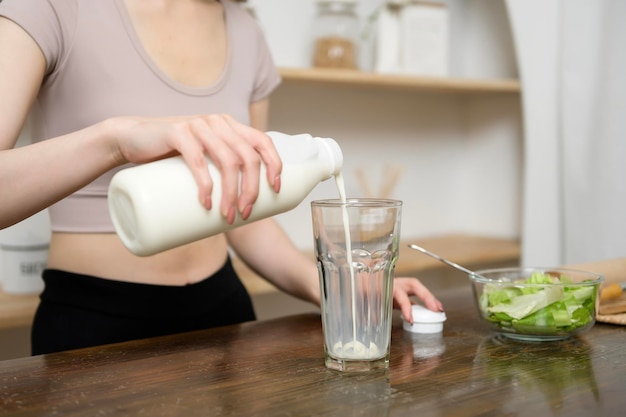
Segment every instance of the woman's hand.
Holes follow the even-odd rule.
[[[416,278],[404,277],[399,277],[394,279],[394,288],[393,292],[394,304],[394,308],[400,309],[403,317],[406,321],[413,323],[412,314],[412,305],[410,297],[411,295],[415,295],[421,300],[425,307],[433,311],[443,311],[442,303]]]
[[[211,194],[213,187],[213,181],[208,172],[205,156],[209,157],[220,171],[222,176],[222,194],[220,211],[230,224],[235,220],[236,209],[240,213],[243,219],[247,219],[258,196],[260,177],[260,164],[265,163],[267,170],[267,181],[277,193],[280,189],[280,176],[282,168],[282,162],[270,138],[262,132],[240,123],[226,115],[206,115],[163,118],[121,118],[109,120],[116,132],[117,142],[117,153],[120,163],[143,163],[180,153],[190,168],[199,188],[199,200],[208,209],[212,208]]]

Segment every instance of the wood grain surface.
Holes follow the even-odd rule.
[[[499,93],[516,94],[520,93],[520,82],[515,79],[490,79],[482,80],[478,79],[433,77],[421,77],[395,74],[389,75],[345,69],[319,68],[280,68],[280,73],[286,83],[298,83],[328,85],[335,87],[370,88],[381,88],[387,90],[392,90],[396,89],[406,91],[456,93],[478,93],[482,94],[489,93],[494,94]]]
[[[288,416],[532,416],[621,416],[626,408],[626,327],[598,324],[581,336],[560,342],[524,343],[503,339],[490,333],[479,323],[469,285],[440,294],[448,317],[441,337],[409,334],[403,330],[397,312],[394,317],[390,370],[362,375],[343,374],[325,369],[320,316],[315,314],[301,315],[133,342],[0,362],[0,416]]]
[[[607,315],[621,313],[626,313],[626,294],[623,294],[618,297],[614,299],[605,300],[600,302],[599,313],[603,315]]]
[[[0,290],[0,330],[27,326],[31,325],[36,309],[39,303],[39,294],[20,295],[6,294]]]

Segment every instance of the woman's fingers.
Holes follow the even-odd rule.
[[[397,280],[394,280],[394,304],[396,308],[400,309],[403,318],[407,321],[411,323],[413,322],[412,317],[412,304],[408,294],[402,286],[395,285]]]
[[[234,219],[235,209],[241,213],[242,218],[247,219],[251,212],[252,206],[256,201],[259,192],[261,157],[256,149],[253,135],[243,136],[239,124],[227,116],[209,116],[212,132],[226,143],[234,156],[233,160],[215,158],[210,145],[207,145],[207,151],[214,161],[223,176],[223,187],[226,192],[222,195],[223,201],[222,210],[227,209],[228,213],[227,219],[231,224]],[[251,129],[255,134],[266,136],[260,132]]]
[[[433,311],[443,311],[443,305],[417,278],[403,278],[399,277],[394,279],[394,303],[396,307],[400,309],[405,320],[412,322],[412,311],[410,296],[415,295],[423,303],[425,307]]]
[[[266,176],[268,182],[275,192],[279,192],[281,183],[280,178],[282,171],[282,162],[278,153],[270,137],[264,133],[250,127],[237,122],[232,117],[225,115],[225,120],[231,127],[253,147],[262,160],[266,167]]]
[[[202,117],[189,121],[190,126],[193,134],[192,141],[200,144],[202,157],[208,156],[221,174],[220,188],[221,194],[220,211],[230,225],[234,222],[239,192],[240,173],[243,165],[242,159],[233,143],[235,143],[240,139],[231,137],[236,135],[220,117],[211,115]],[[190,165],[192,171],[198,168],[199,172],[193,174],[196,179],[205,174],[210,175],[205,159],[204,167],[200,168]],[[203,184],[199,182],[198,187],[202,188]]]
[[[210,209],[213,207],[212,194],[214,182],[208,170],[208,166],[206,157],[205,144],[211,142],[213,151],[216,155],[223,154],[225,158],[230,152],[228,146],[217,139],[208,125],[203,119],[194,119],[185,122],[185,126],[181,135],[180,140],[176,147],[188,165],[198,186],[199,199],[206,209]],[[221,214],[225,215],[223,209]]]
[[[204,115],[161,118],[121,118],[115,119],[120,158],[130,162],[139,163],[147,162],[180,153],[188,165],[199,188],[199,201],[208,209],[213,208],[212,191],[216,185],[209,172],[206,157],[210,158],[221,174],[221,201],[219,210],[229,223],[233,224],[237,211],[245,220],[251,215],[252,207],[258,198],[260,183],[260,166],[265,163],[267,174],[267,181],[277,193],[280,188],[280,176],[282,169],[282,163],[271,139],[264,133],[235,121],[232,117],[225,115]]]

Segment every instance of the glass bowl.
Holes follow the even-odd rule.
[[[480,318],[494,331],[512,339],[531,341],[547,341],[562,340],[585,331],[594,326],[599,300],[598,296],[600,285],[604,279],[602,275],[592,272],[562,268],[538,268],[524,267],[481,270],[469,275]]]

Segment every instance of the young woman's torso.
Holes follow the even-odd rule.
[[[137,36],[146,52],[158,68],[175,82],[191,87],[207,87],[215,83],[223,73],[228,57],[228,40],[222,4],[217,1],[205,0],[178,0],[154,2],[135,0],[125,0],[125,4]],[[223,235],[212,237],[150,257],[137,257],[128,252],[115,233],[75,233],[53,232],[47,267],[78,273],[126,281],[166,285],[182,285],[199,281],[209,276],[223,265],[227,255],[226,239]]]

